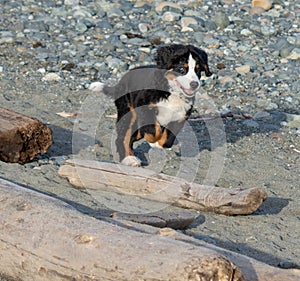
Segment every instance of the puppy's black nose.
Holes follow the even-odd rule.
[[[197,81],[194,81],[190,82],[190,88],[194,90],[195,89],[199,86],[199,83]]]

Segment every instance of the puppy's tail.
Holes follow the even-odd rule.
[[[101,92],[110,97],[113,98],[115,97],[115,87],[112,87],[108,86],[101,82],[94,82],[90,84],[89,89],[90,90],[94,92]]]

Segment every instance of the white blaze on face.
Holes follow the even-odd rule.
[[[200,86],[200,81],[195,71],[196,63],[195,59],[193,58],[191,54],[189,55],[188,64],[188,71],[186,75],[177,77],[176,80],[185,91],[186,89],[186,93],[187,95],[190,91],[194,93],[198,90],[199,86],[198,85],[197,89],[191,89],[190,83],[193,82],[197,82]],[[191,94],[190,92],[189,94]]]

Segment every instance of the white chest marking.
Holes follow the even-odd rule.
[[[175,94],[171,94],[167,100],[160,101],[157,105],[157,111],[158,109],[157,120],[161,126],[165,126],[169,124],[171,122],[177,121],[184,120],[185,117],[187,112],[192,106],[194,102],[193,98],[189,101],[185,100],[184,98],[180,96]]]

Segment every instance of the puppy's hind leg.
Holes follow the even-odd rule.
[[[117,135],[116,144],[117,150],[119,154],[121,163],[130,166],[141,166],[141,162],[138,158],[134,156],[132,149],[133,141],[133,135],[137,128],[137,123],[136,121],[137,117],[134,108],[130,105],[129,105],[126,113],[122,112],[122,118],[119,111],[119,114],[117,124]]]

